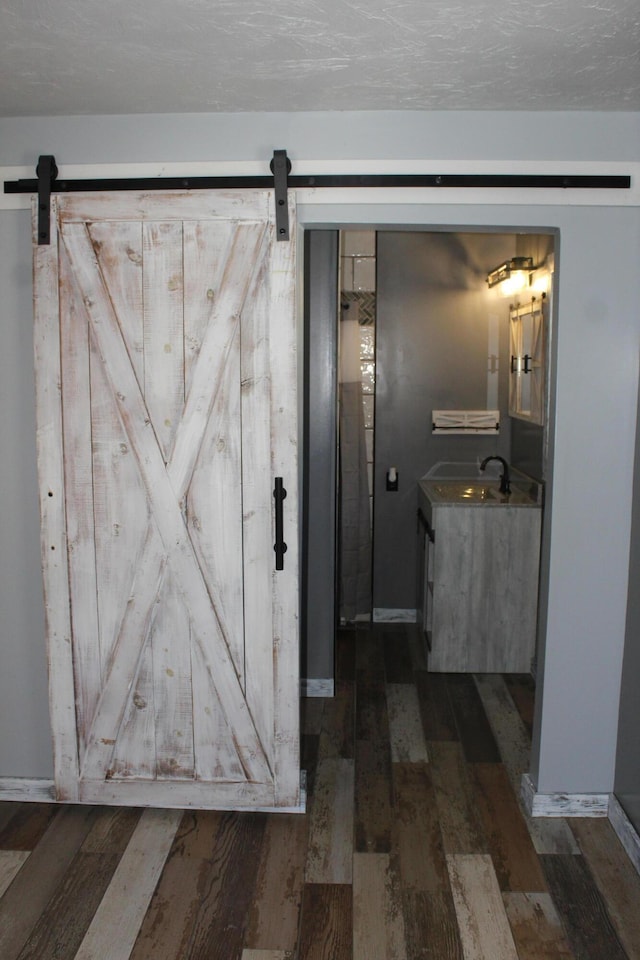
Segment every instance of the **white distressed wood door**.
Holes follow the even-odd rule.
[[[51,246],[35,246],[35,338],[42,547],[57,798],[77,802],[231,809],[296,807],[300,804],[299,743],[296,360],[294,304],[294,242],[276,242],[272,192],[192,192],[72,194],[52,200]],[[280,476],[284,485],[284,570],[275,570],[274,482]]]

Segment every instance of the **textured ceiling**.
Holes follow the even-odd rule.
[[[631,0],[450,0],[235,0],[0,0],[0,116],[129,113],[356,110],[640,110],[640,2]]]

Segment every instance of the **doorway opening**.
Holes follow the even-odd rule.
[[[332,387],[335,406],[332,440],[336,448],[325,452],[336,490],[335,516],[333,625],[364,622],[421,624],[420,541],[416,533],[417,483],[440,464],[478,464],[490,454],[505,458],[516,475],[539,483],[541,503],[549,468],[548,424],[555,233],[485,229],[344,228],[339,232],[311,231],[326,241],[333,234],[331,255],[323,257],[334,287],[324,322],[338,329],[333,346],[338,375]],[[523,290],[507,297],[486,282],[489,271],[515,257],[529,257],[533,266]],[[435,411],[496,411],[498,430],[485,431],[434,429]],[[538,338],[543,364],[536,367],[536,388],[523,375],[532,369],[533,335],[530,304],[544,303],[544,327]],[[360,436],[355,438],[343,423],[345,383],[357,398]],[[370,573],[369,602],[343,603],[352,584],[366,585]],[[342,541],[355,529],[361,537],[360,548],[343,555]],[[513,337],[517,319],[525,340],[517,349]],[[533,411],[531,397],[536,390],[541,400]],[[535,676],[536,652],[532,651],[530,670]],[[317,264],[312,254],[308,267],[313,275]],[[311,397],[310,411],[319,408]],[[365,535],[371,536],[368,554]]]

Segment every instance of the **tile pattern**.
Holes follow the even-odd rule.
[[[105,957],[132,960],[477,960],[640,960],[640,882],[607,820],[533,821],[524,815],[518,799],[518,781],[527,764],[534,689],[527,677],[428,674],[424,653],[411,624],[342,631],[338,641],[336,698],[302,701],[303,765],[307,771],[309,802],[305,816],[56,806],[0,803],[0,957],[4,960],[88,960]]]

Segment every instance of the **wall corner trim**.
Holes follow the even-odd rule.
[[[303,678],[301,681],[301,697],[334,697],[334,680],[331,678]]]
[[[615,795],[611,794],[609,800],[609,809],[608,814],[609,820],[615,832],[623,846],[636,871],[640,874],[640,837],[625,812]]]
[[[526,812],[532,817],[607,817],[609,808],[609,794],[584,793],[562,793],[544,794],[538,793],[529,773],[524,773],[521,780],[521,796]]]
[[[54,781],[47,779],[19,778],[0,777],[0,801],[37,802],[56,802]]]

